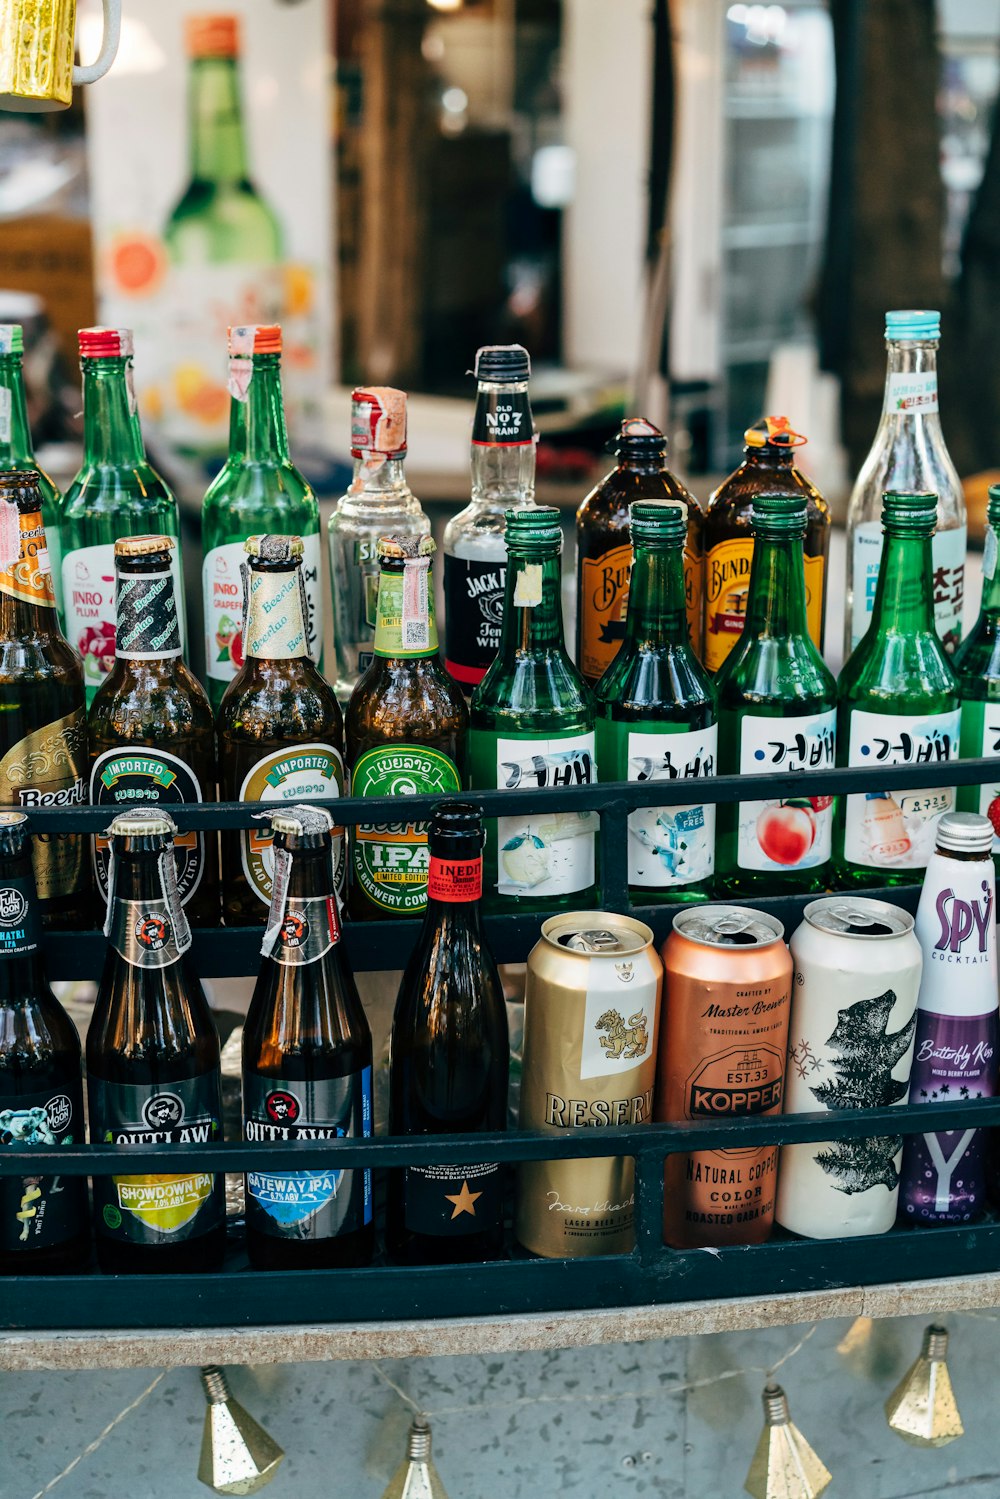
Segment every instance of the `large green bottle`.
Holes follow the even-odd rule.
[[[244,543],[253,535],[287,533],[300,536],[303,543],[302,575],[307,603],[307,640],[310,657],[322,668],[322,638],[323,634],[319,505],[311,486],[290,459],[281,385],[281,328],[275,324],[229,328],[230,447],[228,460],[206,493],[202,510],[203,588],[207,685],[213,708],[217,709],[228,685],[244,662],[241,567],[245,559]]]
[[[1000,533],[1000,485],[993,485],[988,492],[987,521],[983,552],[983,580],[981,610],[975,625],[954,656],[952,665],[959,684],[961,703],[960,757],[964,759],[987,757],[1000,759],[1000,570],[997,565]],[[958,791],[958,809],[988,816],[994,827],[993,857],[1000,869],[1000,766],[998,762],[996,777],[980,786],[961,787]]]
[[[837,686],[811,637],[807,623],[804,554],[808,500],[804,494],[756,494],[751,511],[753,550],[745,624],[741,636],[717,677],[721,773],[747,775],[831,769],[835,760]],[[832,798],[801,796],[720,805],[718,810],[717,885],[727,893],[804,893],[824,888],[830,863],[833,819]]]
[[[597,782],[593,696],[565,650],[561,600],[561,566],[562,534],[558,509],[540,507],[507,511],[505,536],[508,552],[501,639],[497,656],[473,696],[470,709],[471,783],[473,787],[526,790]],[[596,819],[592,814],[561,811],[499,818],[488,822],[484,882],[493,909],[556,910],[589,905],[596,893]]]
[[[98,327],[79,330],[84,410],[84,459],[63,500],[61,534],[63,597],[67,637],[83,658],[87,706],[115,662],[115,540],[127,535],[167,534],[177,542],[172,563],[180,609],[182,647],[185,640],[182,572],[179,549],[179,516],[176,498],[146,459],[132,381],[133,340],[131,330]]]
[[[932,539],[937,511],[937,495],[887,492],[883,499],[884,546],[870,624],[839,678],[838,764],[872,767],[945,762],[958,757],[960,721],[958,684],[935,629],[934,606],[928,582],[932,576]],[[946,785],[903,792],[873,790],[842,799],[837,818],[835,858],[839,883],[856,886],[882,886],[914,882],[934,851],[938,817],[955,806],[955,791]]]
[[[42,503],[42,515],[49,555],[49,564],[59,612],[62,617],[60,545],[61,496],[51,478],[36,464],[28,419],[23,372],[23,327],[19,324],[0,324],[0,471],[32,471],[36,476]]]
[[[596,740],[598,773],[601,781],[664,781],[715,774],[718,736],[713,687],[691,644],[686,606],[685,565],[687,512],[680,504],[636,503],[630,507],[630,536],[634,553],[623,644],[593,690],[597,701]],[[698,803],[682,806],[644,808],[630,814],[628,846],[629,891],[634,902],[650,903],[695,900],[707,897],[714,868],[715,806]]]

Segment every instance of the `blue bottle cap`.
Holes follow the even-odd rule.
[[[940,338],[940,312],[933,310],[898,310],[887,312],[885,316],[885,339],[914,341]]]

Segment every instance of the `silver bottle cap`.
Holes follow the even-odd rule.
[[[938,851],[990,854],[995,832],[989,819],[978,814],[962,812],[950,812],[942,815],[938,822],[936,833],[936,843]]]

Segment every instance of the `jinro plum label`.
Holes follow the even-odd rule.
[[[740,868],[758,871],[793,871],[824,865],[831,857],[833,801],[829,796],[803,796],[740,803],[737,861]],[[832,709],[825,712],[781,718],[747,714],[741,721],[740,773],[745,775],[830,769],[835,761],[836,711]]]

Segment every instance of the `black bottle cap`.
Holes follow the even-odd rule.
[[[472,804],[455,801],[449,801],[440,804],[435,810],[429,827],[429,847],[431,855],[437,858],[453,860],[470,860],[480,857],[485,839],[481,814],[478,808]]]
[[[615,441],[615,451],[621,459],[635,458],[647,461],[665,457],[667,446],[667,437],[647,419],[639,417],[631,417],[623,420]]]
[[[526,349],[519,344],[483,346],[477,351],[474,372],[476,379],[482,382],[501,383],[515,383],[527,380],[530,375],[530,358]]]

